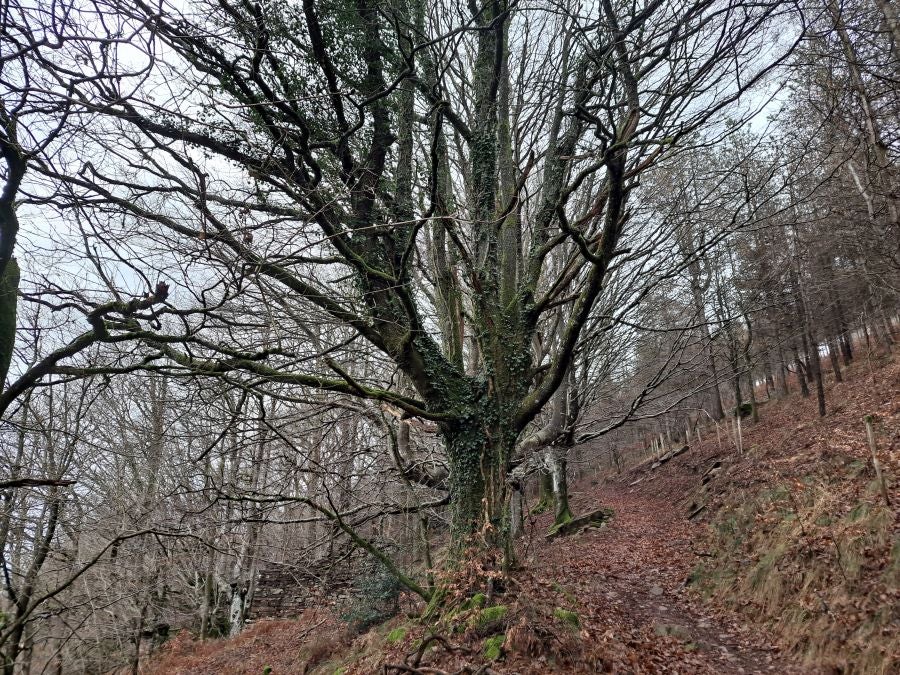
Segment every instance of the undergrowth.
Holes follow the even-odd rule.
[[[782,646],[802,659],[807,666],[828,665],[843,673],[879,674],[898,671],[896,632],[900,622],[898,591],[900,584],[900,546],[893,511],[877,501],[877,486],[865,479],[865,464],[849,456],[831,463],[832,472],[815,473],[756,492],[734,493],[727,499],[710,530],[711,557],[694,571],[692,579],[706,596],[715,596],[732,608],[761,614]],[[862,478],[862,494],[856,496],[852,478]]]

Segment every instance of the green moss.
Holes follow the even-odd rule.
[[[554,535],[563,527],[573,520],[573,517],[570,511],[567,509],[564,513],[560,514],[560,515],[554,523],[548,530],[548,534]]]
[[[461,609],[462,611],[484,607],[487,601],[487,596],[483,593],[478,592],[462,604]]]
[[[851,474],[854,478],[867,469],[867,463],[862,460],[857,459],[850,462],[847,467]]]
[[[446,587],[442,586],[434,590],[430,600],[423,613],[422,618],[423,621],[431,621],[435,617],[447,598],[448,592]]]
[[[483,656],[490,661],[494,661],[500,658],[502,654],[505,637],[504,633],[486,639],[483,644]]]
[[[489,627],[493,627],[502,623],[508,614],[508,607],[504,605],[491,606],[480,611],[475,620],[475,628],[482,630]]]
[[[578,614],[572,611],[557,607],[554,611],[554,616],[559,620],[569,626],[576,629],[580,627],[580,622]]]
[[[407,628],[402,626],[392,629],[387,635],[386,640],[390,643],[395,643],[400,641],[406,636],[407,632]]]

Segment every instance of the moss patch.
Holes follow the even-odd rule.
[[[558,534],[564,526],[572,522],[573,518],[571,512],[567,511],[560,515],[549,529],[547,534],[553,535]]]
[[[503,623],[508,613],[508,607],[504,605],[491,606],[480,611],[475,620],[475,628],[482,631],[487,629],[496,627]]]
[[[464,611],[472,609],[483,608],[487,601],[487,596],[483,593],[480,592],[475,594],[461,605],[460,609]]]
[[[500,658],[503,652],[503,645],[505,641],[505,634],[501,634],[486,639],[483,644],[483,657],[490,661],[494,661]]]
[[[393,629],[387,634],[386,639],[389,643],[395,643],[400,641],[406,636],[407,632],[407,628],[402,626]]]
[[[557,607],[554,611],[554,617],[568,626],[576,629],[580,627],[580,622],[578,614],[572,611]]]

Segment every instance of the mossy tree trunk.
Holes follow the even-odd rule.
[[[532,511],[534,513],[542,513],[549,508],[553,501],[553,478],[550,471],[544,468],[539,473],[539,486],[538,501]]]
[[[570,520],[572,516],[569,506],[567,472],[567,448],[552,445],[547,451],[547,462],[550,467],[550,472],[552,479],[554,507],[554,525],[559,525]]]
[[[451,468],[450,481],[451,501],[451,536],[455,553],[459,553],[469,545],[493,547],[504,546],[510,530],[510,515],[507,511],[507,484],[506,479],[510,454],[515,442],[511,435],[496,427],[487,431],[476,422],[450,433],[448,440],[448,452]]]

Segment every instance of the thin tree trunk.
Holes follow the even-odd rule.
[[[808,398],[810,395],[810,391],[807,382],[806,373],[806,369],[800,357],[799,351],[796,342],[792,342],[792,348],[793,356],[797,371],[797,377],[801,390],[801,394],[804,398]],[[804,347],[806,343],[805,333],[804,332],[803,337]]]
[[[819,353],[818,345],[810,328],[810,332],[805,337],[808,341],[810,351],[808,355],[815,384],[817,397],[818,413],[820,417],[826,416],[826,405],[821,365],[821,361]]]
[[[835,381],[839,383],[843,381],[843,380],[838,352],[837,341],[832,337],[827,338],[827,345],[829,352],[829,358],[835,377]]]
[[[147,603],[142,603],[141,611],[139,615],[137,625],[134,636],[134,650],[131,662],[131,675],[139,675],[140,665],[140,653],[142,642],[144,628],[144,624],[147,608]]]

